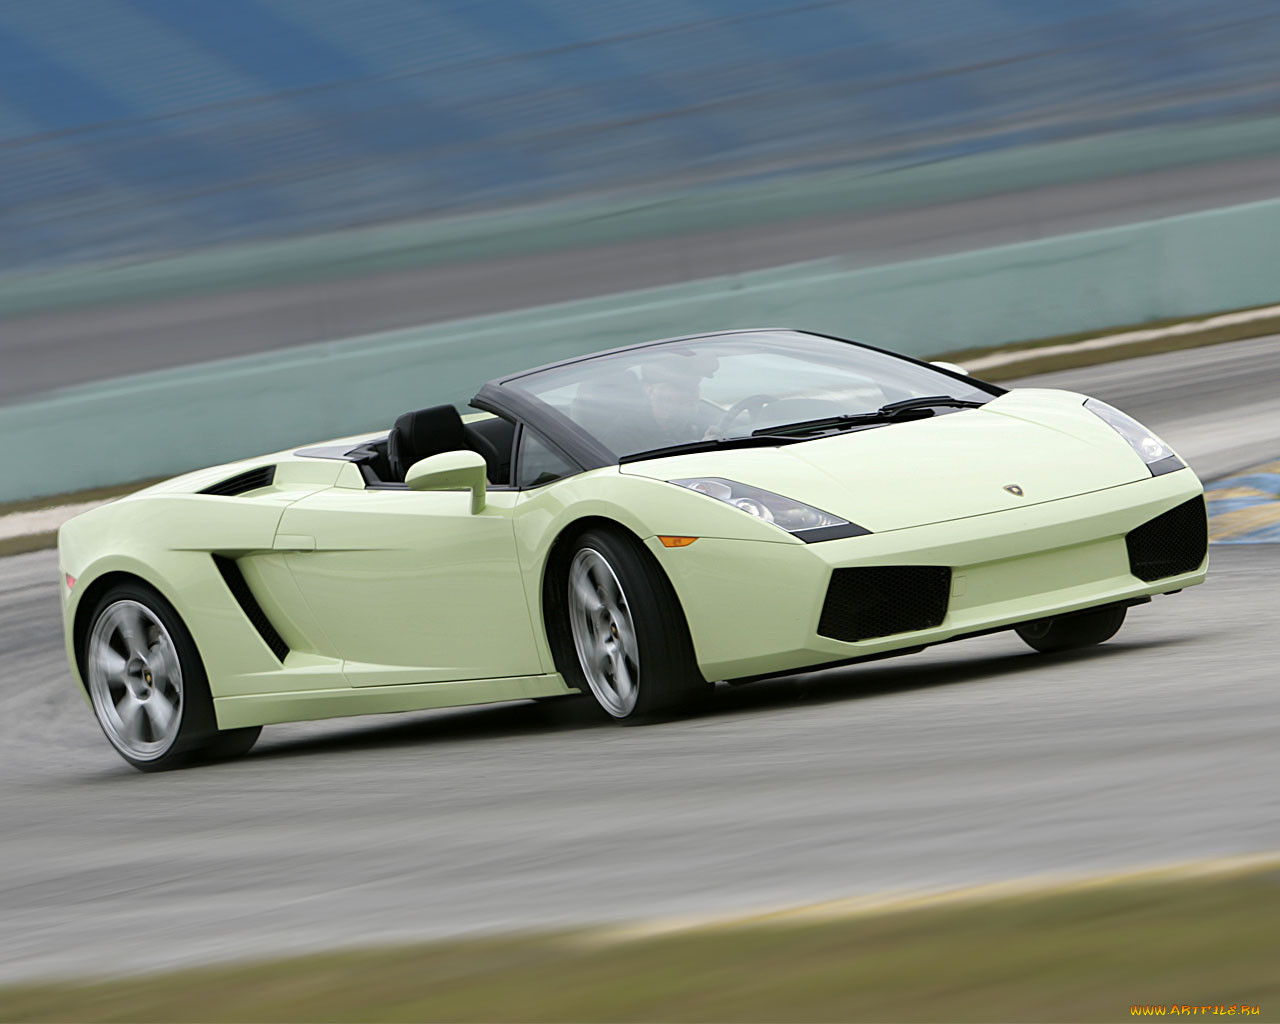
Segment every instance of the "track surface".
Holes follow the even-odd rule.
[[[999,634],[879,664],[720,691],[710,712],[645,729],[597,724],[576,705],[524,705],[268,728],[257,750],[241,762],[154,777],[134,773],[112,754],[66,676],[58,635],[55,557],[47,551],[0,563],[0,980],[64,973],[138,971],[197,961],[486,930],[769,906],[893,889],[963,884],[1038,872],[1111,868],[1280,847],[1280,700],[1276,586],[1280,546],[1215,548],[1209,584],[1134,610],[1117,640],[1087,652],[1050,657],[1032,654],[1011,634]],[[1280,338],[1053,374],[1052,384],[1085,389],[1127,407],[1171,436],[1208,476],[1235,468],[1236,451],[1276,440]],[[1219,441],[1202,442],[1196,432],[1220,420]]]
[[[1016,386],[1061,388],[1081,392],[1112,403],[1161,434],[1189,462],[1206,482],[1280,456],[1280,335],[1028,377],[1016,382]]]
[[[1137,174],[1085,183],[1047,187],[925,207],[833,217],[529,256],[207,296],[46,314],[0,322],[0,402],[14,402],[50,388],[365,333],[760,268],[836,255],[866,266],[1028,240],[1280,196],[1280,157],[1262,157]]]

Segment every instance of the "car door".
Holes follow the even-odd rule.
[[[278,530],[276,548],[283,551],[301,594],[329,643],[344,658],[344,671],[352,686],[366,686],[494,678],[538,674],[541,668],[517,556],[512,517],[516,491],[490,490],[484,510],[472,515],[469,492],[335,487],[300,500],[285,511]]]

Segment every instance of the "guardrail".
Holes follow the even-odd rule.
[[[0,408],[0,501],[12,501],[153,477],[301,443],[387,426],[399,412],[441,401],[466,402],[485,378],[575,354],[657,337],[740,326],[787,325],[847,336],[918,356],[1167,317],[1186,316],[1280,301],[1280,199],[869,269],[851,269],[837,258],[313,345],[67,389],[31,402]]]

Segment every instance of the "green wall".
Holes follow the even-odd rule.
[[[741,326],[794,326],[850,337],[918,356],[1176,316],[1188,316],[1280,301],[1280,199],[960,254],[856,270],[832,259],[308,346],[67,389],[37,401],[0,408],[0,501],[11,501],[158,476],[342,434],[381,428],[404,410],[449,400],[464,403],[487,378],[575,354],[663,336]]]

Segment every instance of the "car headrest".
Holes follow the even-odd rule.
[[[441,405],[406,413],[397,418],[388,438],[388,456],[394,480],[403,480],[406,472],[414,463],[432,455],[469,448],[464,426],[459,413],[453,405]]]

